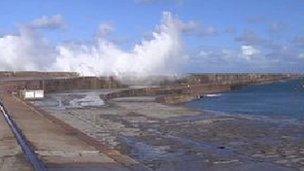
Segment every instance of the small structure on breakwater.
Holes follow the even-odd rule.
[[[44,90],[28,90],[24,89],[26,90],[21,90],[19,93],[19,95],[22,99],[31,100],[41,99],[44,98]]]

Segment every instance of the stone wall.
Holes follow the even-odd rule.
[[[221,92],[230,91],[231,89],[231,85],[229,84],[221,84],[223,85],[217,84],[198,84],[200,85],[195,85],[184,87],[183,92],[184,93],[178,94],[174,94],[164,95],[156,97],[156,101],[165,104],[174,104],[187,102],[193,100],[198,99],[202,97],[206,94],[213,93],[217,93]]]
[[[1,89],[3,89],[7,91],[8,92],[18,92],[19,90],[28,89],[42,89],[47,93],[53,92],[57,92],[69,90],[86,89],[93,89],[114,88],[119,88],[126,87],[118,81],[110,77],[109,78],[103,77],[75,77],[73,78],[53,78],[41,79],[37,79],[29,80],[31,79],[19,80],[12,80],[8,81],[0,82]]]
[[[243,86],[255,84],[264,84],[283,80],[290,79],[294,79],[300,77],[300,75],[280,74],[197,74],[195,75],[191,75],[174,81],[166,82],[166,84],[162,83],[160,87],[154,88],[129,89],[113,93],[106,95],[105,99],[108,100],[112,98],[124,97],[137,96],[157,96],[156,101],[161,103],[168,104],[172,104],[181,103],[189,101],[200,98],[206,94],[213,93],[223,92],[242,87]]]
[[[304,75],[294,74],[251,74],[237,74],[239,73],[224,74],[218,73],[220,74],[192,74],[190,75],[174,81],[167,80],[162,83],[162,85],[172,85],[179,84],[183,85],[192,84],[247,84],[261,82],[269,81],[273,81],[292,78],[295,77],[299,77]]]
[[[109,99],[117,97],[142,96],[157,96],[157,100],[160,102],[167,103],[182,102],[197,98],[205,94],[210,93],[227,91],[247,85],[273,82],[288,79],[293,79],[301,76],[294,74],[293,75],[289,74],[193,74],[177,80],[164,81],[159,87],[143,88],[131,88],[109,94],[104,98]],[[10,92],[17,92],[24,89],[42,89],[47,93],[73,90],[88,89],[105,89],[126,88],[127,86],[123,84],[113,77],[75,77],[71,75],[68,77],[64,77],[59,73],[54,74],[52,78],[46,77],[41,79],[41,74],[51,75],[48,73],[40,73],[38,78],[36,77],[31,77],[17,78],[27,75],[27,74],[33,76],[38,73],[32,72],[19,73],[10,79],[4,79],[0,77],[0,85],[1,89]]]
[[[38,78],[42,78],[49,77],[47,78],[54,77],[78,77],[79,75],[77,73],[73,72],[41,72],[29,71],[15,72],[7,71],[4,71],[0,72],[0,78],[22,78],[29,77]]]
[[[127,87],[118,81],[111,77],[77,77],[79,78],[66,79],[46,80],[44,82],[44,90],[47,92],[52,92],[69,90],[86,89],[111,89]]]

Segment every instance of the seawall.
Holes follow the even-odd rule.
[[[91,89],[102,89],[107,88],[111,89],[127,87],[118,81],[110,77],[56,77],[58,78],[54,77],[51,78],[27,78],[19,79],[1,80],[0,78],[0,86],[7,92],[18,92],[19,90],[28,89],[42,89],[47,93],[66,91],[72,90]]]
[[[129,87],[113,77],[80,77],[72,73],[39,73],[33,72],[17,73],[12,73],[8,72],[8,77],[3,76],[4,72],[0,73],[0,85],[3,90],[10,93],[17,92],[24,89],[42,89],[47,93],[86,89],[112,89],[123,88],[123,90],[116,91],[105,96],[104,98],[108,100],[119,97],[140,96],[157,96],[156,101],[167,104],[173,104],[186,102],[195,99],[199,98],[209,93],[215,93],[227,91],[244,86],[255,84],[262,84],[279,81],[298,78],[304,76],[299,74],[192,74],[178,79],[172,80],[173,79],[167,80],[165,79],[156,86],[147,86],[143,88],[135,88]]]
[[[124,90],[106,95],[105,99],[108,100],[112,98],[122,97],[137,96],[157,96],[156,101],[161,103],[168,104],[174,104],[187,102],[196,99],[200,98],[206,94],[211,93],[216,93],[228,91],[239,88],[244,86],[256,84],[263,84],[286,80],[291,79],[296,79],[304,76],[296,74],[194,74],[177,80],[163,81],[159,87],[146,88],[130,89]]]

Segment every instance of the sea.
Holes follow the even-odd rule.
[[[186,106],[197,109],[203,110],[223,112],[224,113],[234,115],[260,116],[278,119],[295,119],[303,121],[304,119],[304,79],[298,79],[300,80],[295,80],[273,83],[269,84],[248,86],[246,87],[228,92],[217,94],[209,94],[202,98],[188,103],[187,102]]]

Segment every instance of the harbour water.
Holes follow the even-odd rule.
[[[241,89],[219,94],[210,94],[205,97],[195,101],[190,102],[186,104],[188,107],[205,110],[220,111],[229,114],[244,114],[254,116],[264,116],[272,118],[283,119],[295,119],[304,120],[304,79],[300,80],[295,80],[284,82],[275,83],[263,85],[257,85],[253,86],[245,87]]]

